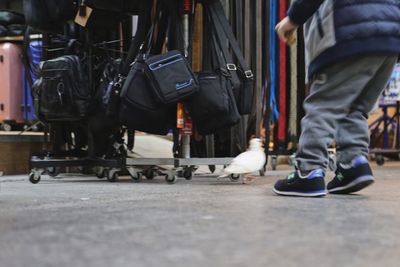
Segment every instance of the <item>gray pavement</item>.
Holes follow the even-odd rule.
[[[92,177],[73,175],[65,175],[58,179],[51,179],[44,176],[40,184],[31,185],[25,176],[0,177],[0,266],[9,267],[83,266],[87,267],[126,266],[358,266],[399,266],[400,258],[400,163],[389,162],[383,167],[374,167],[377,179],[375,184],[358,195],[333,196],[317,199],[277,197],[271,191],[274,182],[288,173],[289,168],[279,166],[280,171],[269,172],[249,185],[235,184],[225,180],[218,182],[215,175],[203,174],[194,177],[193,181],[180,180],[174,185],[166,185],[163,178],[135,183],[126,176],[118,182],[112,183]]]

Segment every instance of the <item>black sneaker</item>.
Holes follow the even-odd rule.
[[[374,182],[374,178],[370,167],[367,159],[363,156],[359,156],[354,159],[349,166],[345,166],[339,163],[336,170],[334,179],[327,184],[328,192],[332,194],[348,194],[356,192],[370,185]]]
[[[273,190],[276,194],[280,195],[291,196],[314,197],[318,197],[325,196],[327,193],[325,186],[324,178],[325,174],[322,169],[318,169],[311,171],[308,175],[303,177],[299,171],[294,172],[288,175],[287,179],[278,180],[274,186]]]

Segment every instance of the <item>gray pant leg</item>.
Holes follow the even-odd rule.
[[[311,86],[310,95],[304,100],[304,107],[306,114],[302,121],[302,131],[299,142],[299,146],[296,158],[298,165],[301,170],[310,170],[318,168],[326,169],[328,162],[328,156],[327,147],[331,144],[337,135],[339,122],[343,121],[354,109],[358,110],[362,98],[366,97],[364,89],[379,84],[383,86],[375,90],[380,92],[389,77],[390,73],[383,82],[383,74],[376,77],[375,76],[387,61],[388,56],[369,56],[367,57],[353,58],[336,64],[323,70],[318,76]],[[366,123],[366,119],[362,119],[358,116],[354,116],[350,124],[355,127],[361,129]],[[354,137],[354,133],[350,133],[345,139],[349,140]],[[346,134],[342,132],[341,137],[342,144],[347,143],[342,139]],[[370,99],[375,98],[373,103],[380,93]],[[378,79],[382,79],[378,82],[373,80]],[[389,58],[395,59],[395,56]],[[364,130],[362,135],[365,136]]]
[[[343,119],[339,121],[336,139],[337,151],[337,161],[343,163],[348,163],[357,156],[361,155],[368,157],[369,149],[368,151],[370,139],[368,128],[368,114],[373,108],[392,72],[397,58],[388,56],[381,65],[381,66],[375,73],[370,81],[365,87],[361,94],[354,102],[351,107],[350,113]]]

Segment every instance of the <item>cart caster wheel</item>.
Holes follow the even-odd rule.
[[[29,180],[32,184],[36,184],[40,182],[41,178],[41,175],[39,174],[34,173],[36,172],[31,172],[29,175]]]
[[[40,131],[39,130],[39,127],[37,125],[33,125],[31,128],[31,131],[36,132]]]
[[[51,167],[47,168],[47,174],[52,177],[57,177],[61,172],[61,168],[59,167]]]
[[[376,163],[380,166],[384,165],[385,161],[384,157],[381,155],[376,155]]]
[[[214,165],[209,165],[208,167],[211,173],[214,173],[216,169],[216,166]]]
[[[6,131],[7,131],[7,132],[12,130],[12,126],[10,124],[4,123],[2,123],[0,128],[2,129],[0,130]]]
[[[229,177],[230,181],[233,182],[238,182],[240,180],[241,176],[240,174],[231,174]]]
[[[191,180],[193,176],[192,169],[193,168],[188,167],[190,168],[185,168],[183,172],[183,177],[187,180]]]
[[[271,164],[272,170],[276,170],[277,168],[277,161],[278,163],[277,157],[272,157],[271,160]]]
[[[150,169],[148,169],[144,171],[144,175],[146,178],[146,179],[150,180],[154,179],[155,175],[155,174],[154,170]]]
[[[98,179],[102,179],[106,177],[107,175],[106,171],[107,172],[105,169],[101,168],[100,170],[96,171],[96,172],[95,174]]]
[[[177,180],[177,176],[173,174],[167,174],[166,176],[165,174],[165,179],[168,184],[174,184]]]
[[[141,172],[136,173],[135,175],[131,175],[131,178],[136,182],[138,182],[142,179],[143,175]]]
[[[115,182],[118,178],[118,173],[115,171],[109,171],[107,178],[108,181],[111,182]]]

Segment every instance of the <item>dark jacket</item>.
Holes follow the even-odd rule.
[[[304,25],[304,32],[306,51],[306,63],[308,67],[308,77],[310,78],[317,72],[323,68],[339,61],[345,59],[355,56],[369,54],[400,54],[400,0],[295,0],[288,11],[289,18],[295,23],[299,25]]]

